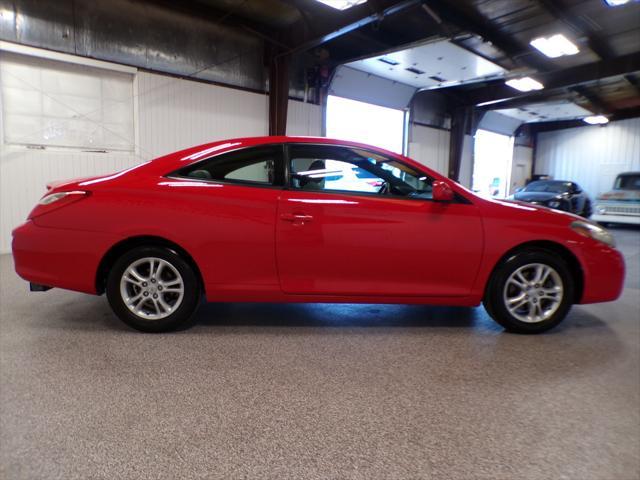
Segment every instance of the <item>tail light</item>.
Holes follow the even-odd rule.
[[[58,192],[48,194],[41,198],[37,205],[32,211],[29,216],[30,219],[37,217],[87,197],[91,193],[87,191],[75,190],[74,191]]]

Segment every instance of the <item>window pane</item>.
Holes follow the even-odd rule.
[[[220,155],[198,163],[178,172],[178,176],[208,180],[228,181],[242,183],[274,184],[275,179],[275,165],[281,153],[281,147],[274,146],[247,149]]]
[[[316,146],[291,146],[291,184],[294,188],[311,191],[339,191],[371,194],[405,196],[415,198],[431,199],[432,179],[399,161],[374,153],[355,148]]]

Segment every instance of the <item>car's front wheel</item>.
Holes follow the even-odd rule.
[[[508,331],[527,334],[540,333],[553,328],[564,319],[572,306],[574,295],[574,284],[572,275],[567,265],[557,254],[541,249],[528,249],[515,253],[501,263],[492,274],[485,294],[484,303],[486,309],[493,318]]]
[[[108,275],[106,292],[110,305],[119,318],[135,329],[146,332],[160,332],[172,330],[186,325],[194,313],[200,301],[200,288],[197,275],[192,267],[179,255],[171,249],[155,246],[143,246],[131,250],[123,255],[115,262]]]

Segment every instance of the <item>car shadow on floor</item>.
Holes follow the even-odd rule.
[[[258,303],[206,303],[201,306],[196,315],[195,325],[212,326],[299,327],[472,327],[483,318],[484,310],[473,308],[398,305],[350,304],[280,304]]]
[[[465,328],[490,334],[502,333],[503,329],[493,321],[482,307],[455,307],[412,305],[366,304],[308,304],[248,303],[203,303],[198,309],[191,325],[175,334],[185,333],[197,327],[199,331],[211,329],[217,330],[221,327],[294,328],[298,327],[331,328]],[[83,297],[81,302],[74,294],[65,292],[65,298],[54,302],[57,312],[65,312],[51,317],[45,314],[34,316],[40,319],[37,323],[51,327],[75,329],[124,331],[135,332],[119,320],[113,313],[104,297]],[[585,330],[605,332],[610,328],[603,320],[579,307],[574,307],[565,321],[545,335],[563,334],[570,330]]]

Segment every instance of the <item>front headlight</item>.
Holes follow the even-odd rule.
[[[611,247],[615,247],[615,241],[611,233],[604,228],[594,223],[578,220],[571,223],[571,228],[577,233],[603,243]]]
[[[560,201],[555,200],[553,201],[548,202],[548,206],[551,208],[556,209],[560,207],[561,203]]]

